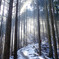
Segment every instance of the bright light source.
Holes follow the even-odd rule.
[[[29,52],[25,51],[22,53],[26,56],[29,54],[27,53]]]
[[[29,0],[25,2],[24,3],[24,4],[21,9],[20,12],[21,15],[26,9],[27,8],[31,10],[32,10],[31,6],[30,5],[32,1],[33,0]]]

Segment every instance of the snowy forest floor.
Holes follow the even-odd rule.
[[[52,58],[50,58],[48,57],[49,49],[48,39],[46,38],[42,38],[41,45],[41,51],[42,55],[40,56],[39,57],[38,51],[39,51],[38,47],[38,43],[37,42],[35,43],[28,44],[28,45],[22,48],[17,51],[17,59],[54,59]],[[58,58],[59,56],[59,49],[57,50],[58,52]],[[10,56],[10,59],[13,59],[13,56]],[[52,41],[52,45],[53,47],[53,43]],[[53,56],[54,57],[54,53]],[[57,48],[58,48],[58,47],[57,46]],[[53,50],[54,52],[54,49]]]
[[[48,49],[45,48],[49,48],[48,47],[47,45],[43,45],[42,49],[42,56],[39,56],[38,52],[37,54],[38,50],[38,43],[34,44],[29,44],[28,46],[24,47],[17,51],[18,59],[43,59],[47,58],[48,59],[47,55],[48,56],[47,52],[48,54]],[[11,56],[10,59],[13,59],[13,56]],[[44,51],[43,50],[46,50],[46,52]],[[50,59],[50,58],[49,57],[49,59]],[[43,49],[43,48],[44,48],[44,49]]]
[[[54,58],[49,58],[48,56],[49,50],[49,46],[47,41],[46,40],[42,42],[41,47],[41,51],[42,55],[40,56],[39,57],[38,50],[38,43],[35,43],[29,44],[25,47],[22,48],[17,51],[17,59],[52,59]],[[10,59],[13,59],[13,56],[11,56]],[[54,50],[54,49],[53,48],[53,50]],[[59,51],[59,50],[58,49],[58,51]],[[53,53],[53,55],[54,55],[54,54]]]

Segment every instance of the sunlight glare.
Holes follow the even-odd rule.
[[[22,14],[26,9],[28,6],[28,9],[32,10],[32,7],[31,9],[30,5],[32,1],[33,0],[29,0],[25,2],[20,11],[20,14]]]
[[[26,56],[29,54],[27,53],[29,52],[25,51],[22,53]]]

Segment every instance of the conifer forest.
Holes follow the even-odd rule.
[[[59,59],[59,0],[0,0],[0,59]]]

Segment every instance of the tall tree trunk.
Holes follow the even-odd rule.
[[[22,33],[23,35],[22,31],[23,27],[22,29],[22,20],[21,22],[21,44],[22,46],[20,47],[23,47],[23,44]]]
[[[44,38],[44,24],[43,15],[42,18],[42,27],[43,31],[42,29],[43,33],[42,32],[43,35],[43,40]]]
[[[46,3],[46,14],[47,26],[48,32],[48,36],[49,48],[49,57],[52,57],[53,59],[53,52],[52,48],[51,39],[50,28],[48,16],[48,12],[47,5],[47,0]]]
[[[1,4],[2,0],[0,0],[0,12],[1,10]]]
[[[52,29],[53,41],[54,49],[55,59],[58,59],[57,50],[56,40],[54,27],[54,23],[52,11],[52,7],[51,0],[49,0],[49,14],[51,22]]]
[[[40,25],[39,14],[39,0],[37,0],[37,5],[38,17],[38,35],[39,47],[39,55],[41,55],[41,42],[40,31]]]
[[[15,20],[16,18],[15,23],[15,35],[14,46],[14,59],[17,59],[17,29],[18,25],[17,27],[18,17],[18,0],[17,0],[16,7],[16,16]]]
[[[10,49],[10,56],[13,55],[13,28],[11,31],[11,38]]]
[[[3,22],[4,12],[5,0],[4,1],[3,8],[1,20],[1,39],[2,41],[3,33]]]
[[[9,10],[8,15],[6,26],[6,32],[5,41],[4,52],[3,59],[9,59],[10,51],[10,42],[11,30],[11,24],[12,16],[12,12],[13,0],[10,0],[9,6]]]
[[[36,26],[35,21],[35,4],[33,2],[34,7],[33,5],[34,12],[33,10],[33,28],[34,40],[34,44],[36,42],[35,35],[35,24]],[[34,2],[36,0],[32,1]]]
[[[26,42],[26,46],[27,44],[27,10],[26,13],[26,41],[25,39]]]
[[[2,52],[1,50],[1,54],[3,51],[2,49],[3,49],[2,45],[3,46],[4,43],[2,42],[5,40],[2,39],[3,37],[3,22],[4,12],[5,0],[4,0],[3,9],[1,19],[1,40],[0,39],[1,43],[1,46],[2,50],[1,48]],[[1,58],[2,58],[3,54],[2,53]]]
[[[58,41],[58,49],[59,47],[59,39],[58,32],[57,21],[55,19],[54,23],[55,22],[56,33]]]
[[[16,42],[20,45],[18,45],[18,49],[22,48],[21,47],[21,43],[20,36],[20,14],[21,4],[21,0],[20,0],[18,6],[19,4],[18,8],[19,7],[18,11],[19,9],[18,14],[19,16],[18,23],[19,21],[18,26],[18,32],[19,30],[18,34],[19,40],[18,41],[20,42]]]
[[[52,1],[52,5],[53,13],[53,17],[55,25],[56,35],[57,33],[58,44],[58,48],[59,46],[59,42],[58,31],[57,24],[57,20],[56,20],[54,12],[55,12],[54,7],[53,0]]]
[[[24,47],[26,43],[25,42],[25,18],[24,21]],[[27,16],[25,15],[24,15],[25,17]]]

